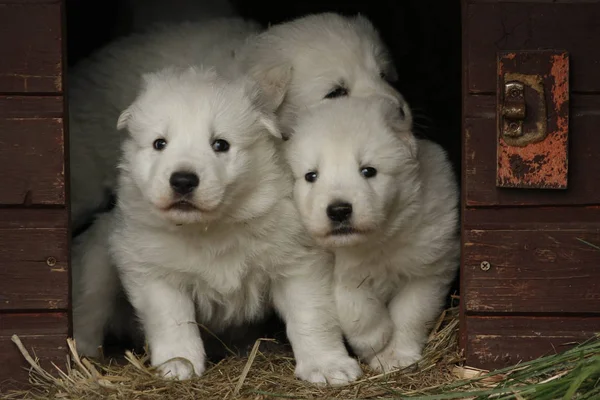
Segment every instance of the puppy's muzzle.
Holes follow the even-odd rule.
[[[169,181],[171,187],[174,192],[179,195],[186,195],[190,193],[195,190],[198,186],[200,182],[199,177],[195,173],[184,171],[179,171],[173,173],[170,178]]]

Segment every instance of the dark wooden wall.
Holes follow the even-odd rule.
[[[26,382],[27,372],[22,368],[27,365],[10,338],[17,333],[28,349],[44,360],[44,365],[49,367],[51,361],[64,365],[68,332],[69,284],[68,257],[68,219],[65,184],[67,175],[64,156],[66,152],[65,125],[63,42],[62,24],[64,20],[62,3],[58,0],[34,0],[22,1],[0,0],[0,114],[0,262],[0,389],[11,387],[13,378]]]
[[[470,365],[491,368],[514,363],[565,349],[565,343],[583,340],[600,330],[600,250],[592,246],[600,244],[600,168],[597,159],[600,148],[600,68],[600,41],[593,39],[600,37],[600,1],[502,0],[463,0],[463,253],[461,290],[462,312],[462,341]],[[497,115],[498,51],[518,52],[539,49],[566,50],[570,55],[568,157],[568,185],[567,190],[496,188],[498,136]],[[533,164],[530,171],[523,170],[520,178],[527,181],[537,168]],[[551,153],[538,155],[543,162],[562,161],[552,159]],[[550,107],[548,119],[557,118]],[[548,85],[545,90],[557,90]],[[554,180],[551,174],[544,179]]]

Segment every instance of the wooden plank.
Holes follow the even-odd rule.
[[[505,313],[600,313],[600,251],[591,245],[600,246],[600,225],[596,229],[584,230],[579,229],[537,230],[464,230],[462,277],[461,287],[466,289],[460,294],[466,312]]]
[[[0,177],[0,205],[65,205],[64,142],[64,127],[57,99],[38,97],[27,99],[20,97],[0,97],[0,148],[2,173]]]
[[[496,208],[463,208],[463,230],[586,230],[592,230],[600,228],[600,206],[584,206],[572,207],[564,206],[559,208],[553,207]]]
[[[496,55],[498,51],[532,50],[539,49],[563,49],[570,53],[572,69],[571,87],[573,92],[586,93],[600,93],[600,74],[597,73],[600,62],[600,42],[588,40],[593,37],[600,37],[600,7],[595,3],[585,3],[579,2],[567,4],[563,3],[492,3],[468,4],[464,22],[466,30],[472,33],[474,39],[466,43],[467,61],[465,66],[467,70],[468,92],[473,93],[496,93]]]
[[[67,310],[69,302],[68,241],[68,214],[66,209],[52,210],[5,209],[0,212],[0,279],[0,310],[53,309]]]
[[[64,116],[64,98],[61,96],[33,96],[0,96],[0,118],[60,118]]]
[[[6,314],[0,313],[0,353],[2,357],[2,363],[0,363],[0,392],[6,392],[12,389],[24,388],[28,381],[28,365],[16,346],[11,340],[13,334],[18,335],[23,344],[32,356],[37,356],[40,360],[41,365],[48,371],[56,374],[53,363],[62,368],[66,365],[67,349],[66,341],[69,330],[69,319],[67,313]]]
[[[567,52],[543,50],[539,51],[518,51],[501,53],[498,58],[498,81],[497,100],[500,107],[497,107],[497,121],[498,129],[496,186],[506,188],[533,189],[566,189],[568,178],[569,100],[569,56]],[[508,110],[512,115],[504,115]]]
[[[48,4],[39,4],[19,2],[9,3],[0,3],[0,54],[4,55],[0,59],[0,93],[59,93],[63,91],[62,75],[63,71],[62,54],[62,2],[56,2]]]
[[[543,356],[562,352],[600,332],[600,317],[530,317],[508,316],[495,317],[485,316],[466,316],[465,321],[465,330],[462,335],[467,365],[479,368],[488,369],[502,368],[524,361],[528,361]]]
[[[0,4],[24,4],[22,3],[29,4],[55,4],[60,3],[65,0],[0,0]]]
[[[523,189],[497,188],[495,184],[496,172],[496,163],[491,161],[496,159],[497,144],[496,115],[496,100],[494,96],[467,96],[464,102],[463,182],[467,206],[511,206],[534,205],[585,205],[600,204],[600,165],[597,161],[597,150],[600,146],[600,137],[597,133],[597,128],[600,124],[600,96],[580,96],[571,98],[569,150],[569,187],[565,190],[555,191]]]

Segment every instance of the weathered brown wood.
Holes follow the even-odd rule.
[[[23,388],[28,384],[28,373],[27,369],[29,366],[11,339],[12,335],[16,334],[33,357],[37,356],[40,360],[41,365],[48,371],[57,374],[51,362],[60,367],[66,366],[67,346],[66,341],[68,334],[69,321],[67,313],[62,313],[5,314],[0,313],[0,353],[2,360],[0,364],[0,392],[6,392],[12,389]]]
[[[464,291],[460,294],[467,312],[508,313],[600,313],[600,251],[591,245],[600,246],[600,226],[596,229],[587,231],[563,229],[554,231],[526,230],[517,231],[509,230],[464,230],[463,282]]]
[[[0,0],[0,4],[53,4],[60,3],[65,0]]]
[[[69,301],[68,241],[67,210],[26,210],[6,209],[0,211],[0,281],[0,310],[53,309],[67,310]]]
[[[568,180],[569,96],[569,56],[567,52],[559,51],[537,50],[539,51],[512,51],[499,54],[498,64],[497,117],[497,165],[496,186],[506,188],[533,189],[566,189]]]
[[[496,89],[496,52],[504,50],[566,49],[570,54],[572,69],[571,87],[573,92],[600,92],[600,75],[597,71],[600,63],[600,45],[598,41],[590,41],[589,38],[600,37],[600,7],[596,4],[578,2],[569,4],[561,3],[494,3],[468,4],[464,22],[468,37],[472,31],[472,37],[466,45],[468,77],[468,92],[473,93],[494,93]]]
[[[558,191],[523,189],[497,188],[495,184],[497,139],[496,122],[496,100],[494,96],[466,96],[464,103],[464,114],[465,112],[463,147],[464,156],[463,161],[464,174],[463,181],[467,206],[506,206],[529,205],[575,205],[600,204],[600,165],[597,161],[597,150],[600,146],[600,137],[597,133],[600,125],[600,96],[579,95],[571,98],[569,153],[569,184],[567,189]]]
[[[56,229],[60,230],[67,229],[68,221],[68,215],[64,208],[24,208],[20,209],[8,208],[0,208],[0,228],[5,230],[10,229]]]
[[[464,221],[463,230],[578,230],[588,231],[600,228],[600,206],[588,206],[570,207],[564,206],[559,208],[553,207],[497,208],[463,208]]]
[[[63,89],[62,78],[63,65],[62,60],[62,2],[58,1],[48,4],[38,4],[27,2],[0,3],[0,62],[0,93],[61,93]]]
[[[491,317],[467,316],[465,320],[466,334],[463,338],[467,365],[485,369],[493,369],[505,367],[524,361],[528,361],[542,356],[560,353],[592,337],[595,333],[600,332],[600,318],[596,317],[583,318],[579,317],[519,317],[511,316]]]
[[[596,245],[600,244],[600,167],[595,149],[600,148],[597,126],[600,121],[600,96],[591,95],[600,93],[600,76],[596,70],[600,60],[600,52],[591,53],[598,44],[585,39],[599,34],[600,27],[596,22],[600,13],[599,1],[535,0],[462,0],[463,41],[463,128],[462,221],[463,243],[461,271],[461,340],[469,365],[490,369],[502,367],[565,349],[561,344],[585,339],[600,331],[600,317],[581,317],[599,314],[600,272],[600,251],[575,239],[579,237]],[[569,162],[568,187],[565,191],[496,188],[497,106],[497,55],[499,51],[525,51],[540,49],[561,49],[570,53],[570,86]]]
[[[61,96],[0,96],[0,118],[60,118],[64,116],[64,98]]]
[[[0,4],[51,4],[60,3],[65,0],[0,0]]]
[[[1,101],[3,111],[0,112],[0,153],[2,157],[2,174],[0,174],[0,205],[65,205],[64,143],[64,133],[63,120],[60,116],[51,117],[59,111],[55,98],[47,99],[38,97],[25,100],[19,97],[4,97]]]

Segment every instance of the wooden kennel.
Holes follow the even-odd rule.
[[[600,245],[600,31],[600,0],[462,0],[462,208],[461,341],[469,366],[495,368],[567,348],[564,344],[580,341],[600,330],[600,250],[594,247]],[[66,100],[66,49],[64,1],[58,0],[0,0],[0,388],[27,381],[26,364],[10,338],[14,333],[48,366],[50,361],[63,366],[67,354],[66,339],[70,334],[69,222],[68,211],[68,133]]]

